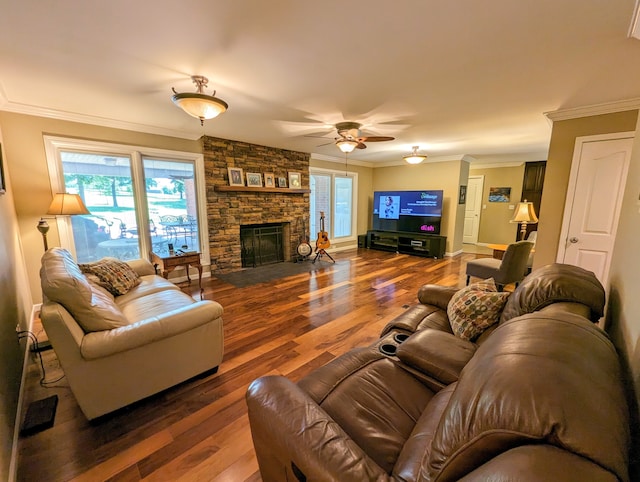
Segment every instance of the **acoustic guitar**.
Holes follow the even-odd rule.
[[[324,211],[320,211],[320,231],[318,232],[318,236],[316,242],[316,251],[321,250],[325,250],[330,247],[330,243],[329,239],[328,234],[325,230],[325,226],[324,222],[325,218]]]

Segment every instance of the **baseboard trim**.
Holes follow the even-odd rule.
[[[17,478],[18,450],[18,444],[23,415],[24,394],[26,377],[30,351],[29,349],[30,341],[27,337],[25,344],[22,372],[19,392],[14,430],[9,468],[8,481],[15,482]],[[37,313],[40,311],[41,304],[37,304],[32,306],[29,322],[28,330],[32,331],[33,324]]]

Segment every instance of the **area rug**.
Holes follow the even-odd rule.
[[[324,269],[334,265],[321,259],[314,264],[309,260],[298,262],[285,262],[277,263],[261,266],[254,268],[246,268],[240,271],[224,274],[213,274],[214,277],[240,288],[262,283],[269,282],[290,276]]]

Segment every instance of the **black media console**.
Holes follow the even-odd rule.
[[[368,248],[426,257],[440,258],[444,257],[446,246],[446,237],[444,236],[403,232],[385,231],[369,230],[367,233],[367,246]]]

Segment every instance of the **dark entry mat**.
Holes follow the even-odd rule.
[[[324,269],[333,265],[333,263],[324,261],[322,258],[314,264],[311,260],[296,262],[284,262],[261,266],[254,268],[246,268],[241,271],[225,274],[213,274],[214,277],[240,288],[262,283],[269,282],[290,276]]]

